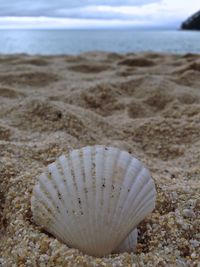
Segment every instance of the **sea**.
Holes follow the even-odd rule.
[[[178,54],[191,53],[200,53],[200,32],[196,31],[166,30],[139,30],[127,29],[101,30],[97,30],[0,30],[0,54],[8,54],[21,53],[45,55],[50,55],[54,54],[58,55],[65,54],[76,54],[89,51],[104,51],[122,53],[148,51]]]

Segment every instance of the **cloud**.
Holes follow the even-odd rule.
[[[148,4],[157,2],[161,2],[161,0],[123,0],[125,1],[119,0],[74,0],[70,1],[62,0],[57,1],[53,0],[37,0],[33,1],[27,0],[10,1],[0,0],[0,16],[37,16],[44,16],[53,17],[62,16],[65,14],[62,11],[70,9],[76,9],[78,12],[78,8],[83,8],[91,6],[108,6],[112,7],[119,6],[140,6]]]
[[[129,27],[136,28],[146,28],[147,23],[149,28],[155,28],[156,26],[154,22],[150,22],[144,19],[142,20],[124,20],[116,19],[112,20],[84,19],[61,18],[56,18],[38,17],[40,18],[32,17],[3,17],[0,21],[0,29],[31,29],[35,28],[40,29],[85,29],[108,28],[125,28]]]
[[[56,17],[81,18],[84,19],[101,19],[106,20],[104,19],[111,20],[116,19],[129,20],[144,19],[146,20],[154,18],[155,19],[158,14],[158,8],[157,4],[148,4],[148,6],[146,5],[138,7],[139,6],[119,6],[115,7],[109,6],[88,6],[80,8],[61,9],[61,10],[56,11]],[[164,14],[160,14],[161,17]]]
[[[197,0],[184,1],[180,0],[71,0],[73,1],[65,0],[34,0],[36,1],[26,0],[10,1],[0,0],[0,28],[7,27],[34,27],[53,28],[57,27],[66,28],[77,28],[79,24],[79,28],[88,27],[107,27],[116,27],[120,26],[143,27],[144,25],[148,28],[154,26],[158,27],[162,26],[178,28],[181,22],[194,12],[200,8]]]

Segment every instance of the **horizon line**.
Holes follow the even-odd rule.
[[[66,18],[38,17],[0,17],[0,29],[59,29],[116,29],[125,29],[129,28],[134,29],[175,29],[179,29],[182,24],[178,21],[169,22],[149,21],[147,19],[139,20],[135,18],[128,20],[118,19],[114,19],[110,20],[106,19],[102,20],[98,19],[78,19]]]
[[[119,26],[97,26],[92,27],[88,26],[82,27],[43,27],[25,27],[21,26],[17,27],[9,26],[5,26],[1,27],[0,25],[0,30],[120,30],[118,29],[125,30],[178,30],[176,31],[181,30],[181,27],[165,26],[148,26],[150,27],[142,26],[126,26],[120,25],[122,26],[117,25]]]

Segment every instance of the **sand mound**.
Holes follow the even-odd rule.
[[[4,87],[0,87],[0,96],[3,97],[10,99],[14,99],[16,98],[25,96],[25,94],[16,90],[13,88],[14,89]]]
[[[21,64],[24,65],[42,66],[48,66],[49,64],[47,60],[46,59],[36,58],[31,58],[33,59],[19,60],[15,63],[19,65]]]
[[[0,267],[17,266],[137,266],[198,266],[200,221],[200,183],[200,69],[199,56],[194,54],[178,55],[166,55],[151,53],[119,55],[115,53],[92,52],[74,56],[61,56],[47,57],[19,55],[9,56],[0,56],[0,171]],[[151,172],[157,188],[157,202],[155,210],[138,226],[139,232],[137,251],[133,254],[127,253],[109,256],[99,259],[85,255],[76,249],[70,248],[36,226],[32,220],[30,205],[31,192],[38,176],[46,165],[54,161],[58,156],[75,148],[95,144],[101,144],[115,146],[128,151],[144,162]]]
[[[103,116],[108,116],[116,111],[120,110],[122,107],[118,101],[120,94],[118,90],[112,86],[107,84],[101,84],[103,85],[99,85],[89,88],[83,92],[81,92],[80,97],[79,105],[83,107],[91,110],[94,112]],[[71,100],[71,101],[74,105],[78,97],[74,96]]]
[[[199,79],[199,72],[192,70],[185,70],[180,76],[179,74],[175,81],[179,84],[182,85],[183,85],[199,88],[200,84]]]
[[[193,144],[199,140],[199,133],[200,129],[199,125],[194,125],[194,123],[189,121],[181,122],[177,120],[164,119],[157,119],[156,121],[154,120],[148,121],[143,124],[139,127],[133,131],[133,139],[141,144],[146,153],[157,156],[159,155],[163,160],[176,157],[183,152],[183,147],[186,148],[188,144]]]
[[[24,86],[26,86],[41,87],[46,86],[58,80],[58,79],[57,75],[51,73],[39,72],[35,72],[25,73],[26,72],[19,74],[12,74],[0,75],[0,82],[3,84],[12,85],[16,84]]]
[[[146,104],[156,111],[159,111],[164,109],[166,105],[172,101],[173,99],[174,98],[165,92],[160,91],[156,90],[157,91],[152,92],[150,96],[146,97],[146,99],[142,102],[145,104]]]
[[[9,128],[4,125],[3,126],[0,122],[0,140],[9,140],[10,138],[11,132]]]
[[[138,67],[150,67],[154,65],[154,62],[152,60],[148,59],[147,59],[144,57],[133,57],[135,58],[130,58],[124,59],[118,62],[120,63],[117,64],[122,65],[128,66],[135,67],[133,66]]]
[[[142,118],[149,117],[153,116],[153,114],[151,110],[146,106],[148,105],[144,105],[142,101],[136,100],[135,99],[133,100],[128,104],[127,109],[128,115],[129,117],[134,119],[135,118]]]
[[[105,71],[109,68],[107,66],[99,64],[87,63],[89,64],[79,64],[72,66],[68,67],[68,69],[76,72],[85,73],[98,73],[104,71]]]

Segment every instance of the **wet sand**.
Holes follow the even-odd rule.
[[[200,56],[191,54],[183,55],[173,55],[149,53],[119,55],[114,53],[91,52],[73,56],[30,56],[24,55],[0,56],[0,223],[0,266],[107,266],[198,266],[200,251],[200,91]],[[126,253],[99,258],[88,256],[75,249],[68,247],[37,227],[33,222],[30,207],[30,200],[32,189],[44,167],[63,153],[67,153],[73,149],[96,144],[111,145],[128,151],[143,162],[151,171],[157,190],[156,210],[139,225],[139,236],[136,254]]]

